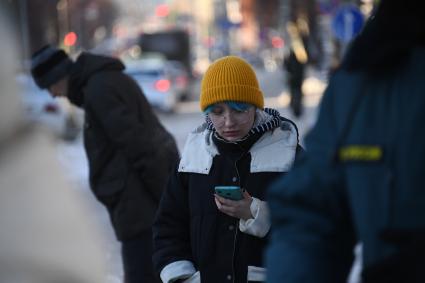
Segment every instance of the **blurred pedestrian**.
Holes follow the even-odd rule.
[[[163,189],[166,184],[171,168],[178,158],[178,152],[174,139],[162,126],[152,110],[138,85],[127,75],[123,73],[124,65],[118,59],[86,53],[79,55],[76,61],[72,61],[64,51],[51,46],[45,46],[32,56],[32,75],[39,88],[47,89],[53,97],[67,97],[72,104],[85,109],[84,143],[89,165],[90,186],[99,201],[105,205],[109,213],[117,238],[122,242],[122,256],[124,267],[125,282],[131,283],[150,282],[157,282],[152,267],[152,236],[151,227]]]
[[[268,207],[264,199],[267,185],[283,173],[289,170],[299,149],[297,128],[294,123],[282,117],[276,110],[265,108],[262,94],[254,70],[247,62],[236,56],[228,56],[217,60],[209,67],[202,80],[200,103],[201,109],[205,114],[206,121],[188,136],[180,162],[162,198],[154,226],[154,265],[160,273],[163,282],[232,282],[265,281],[265,271],[262,259],[263,249],[267,241],[270,228]],[[241,200],[229,200],[214,193],[215,186],[237,186],[244,189]]]
[[[19,99],[15,73],[18,68],[18,58],[14,52],[18,49],[14,43],[13,25],[9,23],[4,3],[0,3],[0,37],[5,39],[0,44],[0,60],[2,64],[0,71],[0,223],[1,230],[0,243],[0,282],[43,283],[71,282],[80,283],[104,283],[107,278],[105,270],[106,262],[101,249],[102,236],[87,216],[89,211],[77,190],[69,183],[57,159],[56,144],[52,136],[46,131],[28,120]]]
[[[302,85],[304,81],[305,75],[306,66],[308,59],[308,57],[305,45],[305,36],[301,32],[301,30],[298,25],[292,22],[287,23],[287,28],[290,39],[290,47],[288,52],[284,59],[283,64],[284,70],[286,70],[287,82],[289,87],[290,99],[290,107],[295,117],[300,117],[302,114],[302,97],[303,99]]]
[[[360,35],[356,38],[339,68],[333,76],[323,98],[317,123],[306,139],[307,153],[297,161],[290,173],[272,186],[268,194],[273,230],[272,240],[267,253],[268,282],[345,282],[353,260],[353,248],[356,243],[362,243],[363,257],[362,282],[425,282],[425,217],[425,178],[425,136],[421,129],[425,114],[425,9],[422,1],[408,0],[404,1],[382,0],[380,4]]]

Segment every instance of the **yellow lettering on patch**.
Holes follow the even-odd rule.
[[[343,162],[357,161],[364,162],[377,161],[381,160],[383,155],[383,149],[379,146],[354,145],[350,145],[352,146],[347,146],[340,148],[338,152],[339,160]]]

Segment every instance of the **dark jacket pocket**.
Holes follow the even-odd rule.
[[[113,208],[119,199],[120,194],[123,190],[125,185],[125,180],[121,179],[115,179],[117,180],[113,180],[97,184],[97,190],[96,188],[94,189],[95,193],[97,199],[102,203],[109,209]]]
[[[114,205],[119,198],[120,193],[123,191],[126,185],[128,174],[128,169],[125,158],[120,154],[116,153],[110,160],[106,162],[101,171],[99,172],[98,177],[92,184],[92,188],[93,192],[99,201],[106,205],[109,208]]]
[[[112,220],[118,239],[123,240],[131,239],[136,236],[141,232],[148,229],[152,226],[155,214],[158,206],[157,202],[153,200],[149,193],[145,190],[144,186],[137,173],[131,170],[128,175],[124,190],[119,195],[119,199],[112,211]]]

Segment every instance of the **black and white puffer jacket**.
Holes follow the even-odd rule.
[[[199,282],[203,283],[265,281],[265,273],[262,256],[270,226],[267,206],[264,200],[267,187],[276,178],[290,169],[300,147],[298,143],[298,132],[294,123],[280,116],[276,109],[257,110],[254,127],[246,138],[239,142],[226,142],[217,135],[208,121],[189,134],[179,165],[171,179],[167,189],[163,195],[154,225],[154,264],[164,282],[171,282],[179,278],[190,278],[183,282]],[[254,218],[244,221],[224,214],[218,210],[214,201],[214,188],[218,185],[237,185],[247,190],[252,197],[251,211]]]

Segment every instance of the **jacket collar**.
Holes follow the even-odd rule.
[[[298,141],[298,134],[296,129],[292,123],[283,120],[281,126],[265,133],[262,136],[250,149],[251,158],[250,173],[263,172],[287,172],[292,165],[295,158],[295,154]],[[219,151],[213,141],[213,132],[207,128],[207,124],[205,123],[189,134],[182,155],[178,170],[180,172],[185,172],[205,174],[209,174],[214,156],[218,155]]]

